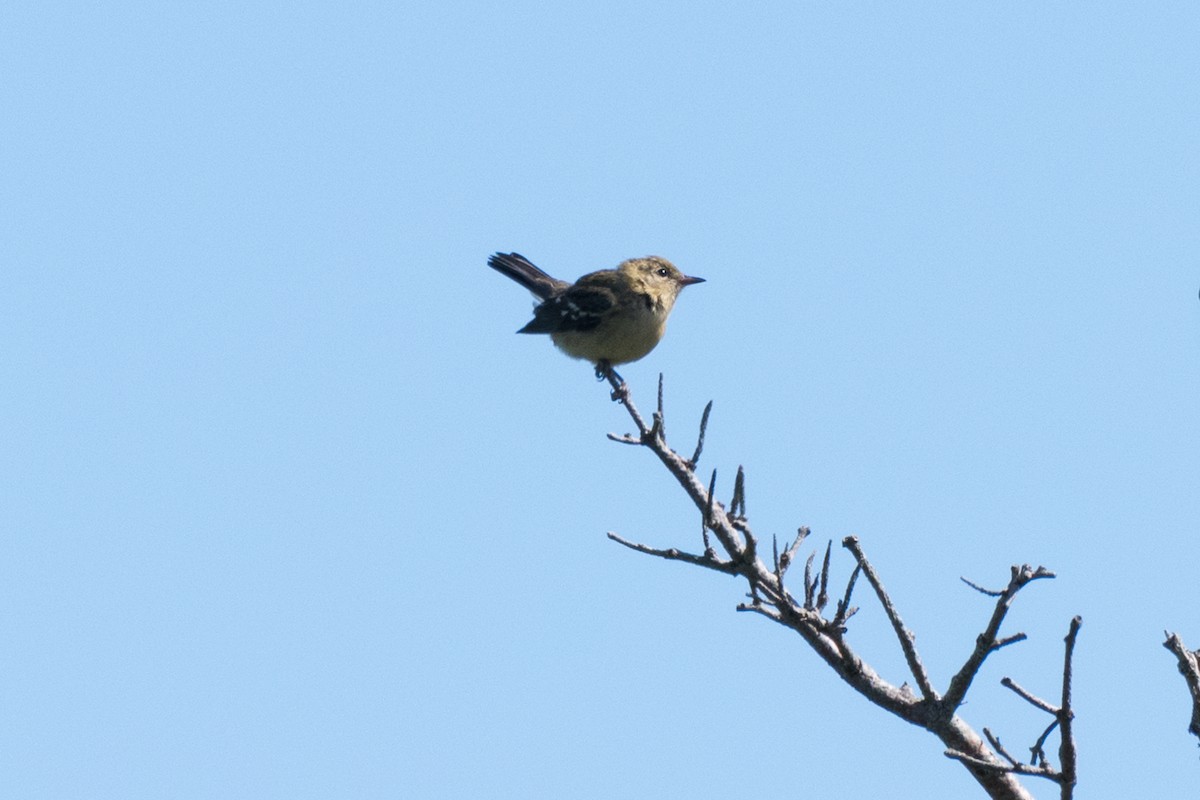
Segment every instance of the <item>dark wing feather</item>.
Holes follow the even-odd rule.
[[[605,315],[615,304],[615,297],[612,291],[605,287],[583,286],[574,286],[547,300],[535,309],[534,319],[518,332],[523,333],[549,333],[571,331],[588,331],[597,327]]]

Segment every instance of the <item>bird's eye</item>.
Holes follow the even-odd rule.
[[[664,267],[657,268],[657,274],[661,277],[668,277],[669,273],[668,269]]]

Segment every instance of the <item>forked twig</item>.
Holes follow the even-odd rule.
[[[1073,732],[1074,713],[1072,709],[1071,693],[1073,654],[1082,619],[1077,616],[1072,619],[1065,639],[1062,687],[1060,705],[1056,706],[1034,694],[1007,677],[1002,679],[1001,684],[1035,707],[1051,716],[1052,720],[1030,748],[1031,764],[1025,764],[1014,758],[1000,743],[999,739],[988,728],[983,729],[990,746],[1009,763],[1002,769],[1017,774],[1046,778],[1059,784],[1061,800],[1071,800],[1077,780],[1077,750]],[[1061,767],[1057,770],[1049,763],[1045,751],[1045,742],[1056,729],[1060,732],[1059,762]],[[947,750],[946,756],[965,762],[964,753]]]
[[[950,683],[944,701],[950,709],[956,709],[962,702],[970,686],[988,655],[1001,648],[1024,639],[1026,635],[1019,633],[1001,640],[997,639],[999,628],[1021,589],[1034,580],[1054,578],[1054,573],[1040,566],[1035,569],[1029,565],[1013,566],[1010,572],[1010,581],[1004,589],[995,591],[985,589],[963,578],[963,582],[985,595],[997,598],[993,613],[983,633],[977,638],[975,647]]]

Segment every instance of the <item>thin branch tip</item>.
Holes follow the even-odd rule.
[[[687,462],[690,468],[694,470],[698,464],[703,448],[709,419],[713,406],[713,401],[709,400],[703,411],[699,427],[699,433],[696,447],[692,456]]]

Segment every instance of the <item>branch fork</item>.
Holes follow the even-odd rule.
[[[700,512],[703,553],[693,553],[674,548],[656,548],[608,533],[608,538],[637,552],[746,578],[749,601],[738,604],[737,610],[763,615],[800,635],[821,659],[855,690],[876,705],[936,735],[945,746],[945,755],[962,763],[992,798],[1032,798],[1016,777],[1026,775],[1046,778],[1059,783],[1063,798],[1071,798],[1075,782],[1075,749],[1070,701],[1071,660],[1080,621],[1076,616],[1067,635],[1061,705],[1053,706],[1008,681],[1005,686],[1054,717],[1052,722],[1032,748],[1030,765],[1015,759],[986,727],[981,738],[956,713],[989,654],[1026,639],[1024,632],[1001,637],[998,632],[1019,591],[1033,581],[1055,577],[1048,569],[1026,565],[1012,567],[1008,586],[992,591],[965,580],[969,586],[996,600],[989,622],[977,638],[975,646],[942,695],[935,688],[917,650],[914,634],[905,624],[873,564],[868,559],[857,537],[847,536],[842,542],[856,563],[830,617],[824,616],[829,600],[831,545],[827,545],[820,568],[814,572],[815,550],[804,563],[802,601],[788,591],[784,581],[810,531],[803,526],[782,553],[777,538],[771,537],[770,564],[764,562],[746,513],[746,472],[739,466],[728,506],[715,499],[716,470],[705,485],[696,474],[712,409],[711,400],[702,413],[695,452],[687,459],[666,445],[662,379],[659,375],[657,406],[649,425],[635,407],[629,387],[610,371],[604,375],[612,386],[612,398],[625,407],[638,433],[608,436],[616,442],[647,447],[676,479]],[[847,640],[848,622],[859,609],[850,603],[859,576],[865,577],[894,631],[916,689],[888,682],[855,652]],[[1050,768],[1044,750],[1045,741],[1056,728],[1060,732],[1059,769]]]

